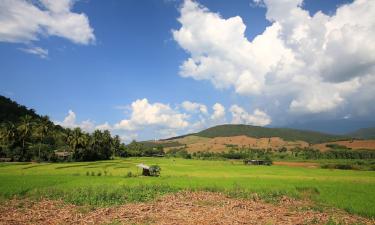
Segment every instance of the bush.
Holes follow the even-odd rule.
[[[160,176],[160,172],[161,170],[160,166],[156,165],[151,165],[149,169],[151,177],[152,176]]]
[[[129,171],[126,176],[127,177],[133,177],[133,175],[131,171]]]

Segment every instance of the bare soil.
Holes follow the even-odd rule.
[[[325,145],[330,144],[336,144],[345,146],[354,150],[364,149],[375,150],[375,140],[352,140],[332,142],[310,145],[309,143],[302,141],[287,141],[282,139],[278,137],[264,138],[254,138],[243,135],[241,136],[224,137],[206,138],[194,136],[189,136],[178,139],[172,140],[186,145],[188,152],[209,151],[207,152],[221,152],[230,150],[231,146],[235,146],[239,148],[266,149],[271,149],[276,150],[280,149],[284,147],[288,149],[299,148],[304,148],[309,147],[323,151],[331,149]],[[167,151],[175,147],[164,148]],[[159,143],[167,142],[171,142],[169,141],[162,141]]]
[[[375,140],[349,140],[345,141],[341,141],[325,143],[313,145],[312,147],[321,151],[325,151],[331,149],[325,145],[330,144],[336,144],[345,146],[354,150],[365,149],[371,150],[375,150]]]
[[[312,202],[300,200],[295,200],[285,197],[275,204],[266,203],[256,198],[256,196],[251,200],[235,199],[229,198],[223,194],[207,192],[181,192],[176,194],[166,195],[152,202],[142,203],[134,203],[113,207],[92,209],[86,206],[77,206],[54,200],[42,200],[37,202],[25,199],[21,200],[14,199],[6,202],[0,206],[0,224],[195,224],[193,225],[202,224],[324,224],[331,220],[343,224],[374,224],[375,220],[372,220],[349,214],[339,210],[325,210],[321,212],[312,209]]]

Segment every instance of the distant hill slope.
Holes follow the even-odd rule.
[[[305,141],[312,144],[333,141],[347,139],[350,137],[346,136],[326,134],[318,132],[301,130],[286,128],[270,128],[262,127],[247,125],[242,125],[228,124],[226,125],[221,125],[209,128],[195,134],[196,136],[213,138],[216,137],[227,137],[245,135],[250,137],[261,138],[279,137],[285,140],[290,141],[295,141],[299,140],[301,141]]]
[[[39,119],[42,117],[37,114],[36,114],[33,109],[29,109],[26,107],[22,105],[20,105],[16,102],[6,97],[2,96],[0,96],[0,123],[9,122],[15,123],[19,122],[20,117],[27,115],[29,115],[34,119]]]
[[[375,139],[375,127],[372,127],[368,128],[363,128],[356,131],[352,132],[346,135],[356,138],[363,139]]]

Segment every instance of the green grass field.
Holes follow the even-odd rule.
[[[200,190],[222,191],[236,197],[248,197],[255,192],[266,200],[271,200],[283,195],[298,197],[307,196],[314,200],[319,206],[340,208],[352,213],[375,218],[375,172],[367,171],[334,170],[279,166],[245,166],[239,161],[216,161],[190,160],[167,158],[130,158],[107,161],[93,162],[67,163],[0,163],[0,197],[4,200],[14,196],[34,198],[46,197],[53,198],[61,198],[68,202],[79,204],[85,204],[100,206],[136,201],[143,201],[152,199],[158,195],[185,189]],[[134,174],[141,174],[135,165],[142,162],[149,165],[156,164],[160,165],[162,169],[160,177],[127,177],[129,170]]]

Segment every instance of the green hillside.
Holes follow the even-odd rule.
[[[318,132],[301,130],[285,128],[270,128],[262,127],[247,125],[239,125],[229,124],[227,125],[221,125],[209,128],[200,132],[196,133],[197,136],[213,138],[214,137],[223,137],[245,135],[251,137],[262,138],[279,137],[285,140],[292,141],[300,140],[305,141],[309,143],[318,143],[339,140],[346,139],[349,137],[343,136],[326,134]]]
[[[363,128],[353,132],[352,132],[347,135],[354,138],[365,139],[375,139],[375,127],[370,127],[372,128]]]
[[[40,118],[42,117],[35,113],[34,109],[29,109],[26,107],[22,105],[20,105],[16,102],[6,97],[0,95],[0,123],[8,122],[17,123],[19,122],[21,117],[28,115],[32,117],[34,119],[42,119]]]

